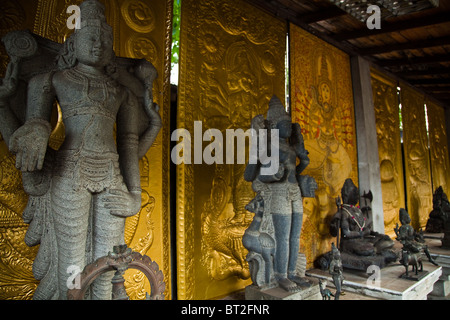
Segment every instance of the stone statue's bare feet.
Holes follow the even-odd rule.
[[[278,280],[279,287],[289,292],[294,292],[302,290],[300,289],[302,288],[298,287],[296,283],[291,281],[290,280],[286,278],[283,278]]]
[[[303,278],[299,276],[295,275],[296,276],[290,276],[288,277],[290,281],[295,282],[295,283],[303,288],[309,288],[311,287],[311,283],[305,278]]]

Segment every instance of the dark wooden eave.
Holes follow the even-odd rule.
[[[439,7],[401,16],[388,18],[381,23],[381,29],[368,29],[366,24],[354,18],[327,0],[246,0],[250,3],[282,19],[293,23],[299,26],[351,55],[361,55],[372,63],[374,67],[382,69],[399,80],[407,82],[443,106],[450,109],[450,0],[440,0]]]

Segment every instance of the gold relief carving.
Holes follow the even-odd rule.
[[[374,101],[380,168],[385,229],[385,233],[391,236],[395,235],[394,229],[399,220],[399,208],[405,208],[405,202],[403,176],[403,164],[402,160],[399,115],[399,102],[397,92],[397,82],[372,69],[372,86]]]
[[[30,300],[39,283],[33,278],[32,267],[33,260],[37,253],[37,248],[29,249],[24,243],[24,239],[27,227],[13,227],[3,228],[0,228],[0,299],[5,300]]]
[[[151,7],[142,1],[134,0],[127,0],[122,4],[121,9],[122,15],[128,26],[134,30],[141,33],[149,33],[155,28],[156,20],[155,22],[156,16]]]
[[[405,173],[407,197],[407,208],[412,220],[411,224],[416,230],[421,227],[425,227],[429,214],[432,209],[432,191],[429,155],[424,105],[424,96],[407,85],[401,84],[401,95],[403,130],[403,137],[405,160]]]
[[[38,282],[33,278],[32,269],[32,263],[37,252],[36,248],[31,249],[25,245],[24,239],[27,226],[22,219],[22,213],[26,206],[28,198],[23,189],[21,173],[15,167],[15,159],[9,152],[0,134],[0,300],[7,300],[16,299],[27,300],[31,299]],[[0,38],[10,31],[23,29],[24,25],[28,26],[30,22],[25,20],[28,14],[34,14],[31,9],[22,6],[20,2],[16,1],[5,0],[0,2]],[[4,76],[9,58],[4,47],[0,44],[0,74]]]
[[[446,131],[445,110],[440,106],[432,102],[428,101],[426,102],[427,108],[430,149],[431,160],[432,180],[433,191],[441,185],[446,195],[450,189],[450,169],[448,147],[447,143],[448,139]]]
[[[67,8],[72,5],[80,5],[84,0],[66,0],[62,1],[52,0],[38,0],[37,10],[34,25],[34,33],[38,34],[46,38],[62,44],[74,31],[67,27],[67,20],[71,15],[73,13],[67,13]],[[112,0],[108,1],[104,0],[98,0],[106,5],[106,14],[108,23],[112,26],[114,35],[115,42],[119,41],[119,37],[117,17],[117,0]],[[113,47],[117,54],[120,54],[117,49],[116,42]]]
[[[49,39],[62,44],[74,31],[67,28],[67,20],[70,15],[66,11],[70,5],[80,5],[83,0],[47,1],[40,0],[39,3],[34,32]],[[46,23],[42,24],[43,20]]]
[[[305,147],[309,152],[310,163],[304,173],[313,176],[319,185],[314,199],[304,198],[304,220],[301,236],[301,250],[307,256],[307,267],[312,267],[314,261],[319,255],[329,251],[331,246],[331,242],[336,240],[329,235],[329,223],[336,210],[335,198],[339,195],[345,179],[350,178],[358,182],[355,125],[353,106],[353,96],[349,56],[344,53],[294,25],[291,25],[291,81],[292,115],[293,121],[300,124],[305,141]]]
[[[13,299],[31,299],[38,282],[33,278],[32,269],[33,260],[37,253],[37,248],[30,248],[26,246],[24,239],[27,226],[22,219],[22,213],[26,206],[28,197],[23,190],[21,176],[20,172],[15,169],[15,159],[9,153],[4,142],[0,141],[0,300]]]
[[[213,128],[220,130],[225,138],[225,129],[249,129],[252,118],[258,114],[265,114],[270,99],[274,94],[284,99],[284,68],[286,28],[285,24],[242,1],[182,0],[182,11],[179,99],[177,126],[194,133],[194,121],[201,121],[203,131]],[[240,289],[250,283],[248,266],[245,260],[246,251],[242,245],[242,236],[252,218],[244,207],[254,196],[250,183],[243,181],[244,164],[182,165],[177,166],[177,253],[178,299],[205,299],[217,297]]]
[[[22,7],[15,1],[10,0],[0,1],[0,34],[5,34],[10,31],[18,29],[24,23],[25,17],[25,13]]]
[[[153,63],[157,64],[158,60],[158,51],[155,45],[150,38],[137,34],[135,34],[127,40],[126,49],[127,56],[138,59],[145,59]]]

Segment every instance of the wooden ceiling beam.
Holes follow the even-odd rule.
[[[450,68],[428,68],[430,69],[420,70],[414,70],[406,71],[396,72],[397,75],[403,77],[409,77],[422,76],[435,75],[450,74]]]
[[[432,47],[439,46],[450,45],[450,36],[441,37],[416,41],[403,43],[398,43],[387,45],[365,48],[358,50],[359,54],[363,56],[381,54],[396,51],[402,50],[419,49]]]
[[[442,85],[438,86],[434,85],[430,86],[426,85],[415,85],[423,90],[430,93],[446,92],[450,92],[450,85],[446,84],[448,85]]]
[[[300,20],[307,24],[310,24],[339,17],[347,14],[345,11],[337,7],[334,6],[328,9],[323,9],[313,12],[306,14],[299,15],[298,18]]]
[[[381,23],[381,29],[373,29],[371,30],[366,27],[359,29],[351,31],[344,31],[331,37],[337,41],[343,41],[365,37],[406,30],[416,28],[429,26],[447,22],[450,22],[450,11],[442,11],[435,14],[426,16],[419,18],[416,17],[405,20],[390,23],[384,22]]]
[[[444,55],[427,56],[423,57],[407,58],[395,59],[377,60],[376,63],[383,67],[389,67],[403,65],[408,65],[425,64],[441,62],[446,62],[450,61],[450,54],[442,54]]]
[[[266,0],[246,0],[246,2],[251,4],[260,9],[267,12],[280,19],[285,20],[288,22],[291,22],[299,27],[316,36],[322,40],[334,46],[352,56],[357,54],[354,46],[346,42],[340,42],[335,40],[326,34],[314,28],[310,25],[299,19],[299,14],[292,10],[282,5],[276,1],[272,0],[264,1]],[[371,60],[369,56],[367,60]]]
[[[450,78],[434,78],[432,79],[414,79],[408,80],[409,83],[413,85],[435,85],[446,84],[450,84]]]

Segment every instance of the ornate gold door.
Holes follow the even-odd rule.
[[[171,298],[170,242],[169,221],[169,154],[170,130],[169,126],[170,108],[170,61],[172,12],[173,2],[169,0],[104,0],[108,23],[114,28],[114,49],[117,56],[135,58],[144,58],[154,63],[159,75],[154,86],[154,100],[160,105],[160,112],[163,122],[163,128],[151,149],[141,161],[142,208],[139,214],[127,220],[125,238],[128,245],[134,250],[147,255],[157,262],[165,277],[166,287],[165,298]],[[27,248],[23,240],[27,227],[22,221],[21,216],[27,201],[27,197],[22,188],[21,175],[14,167],[14,159],[9,153],[3,140],[0,144],[0,249],[0,299],[30,299],[37,285],[32,275],[31,266],[38,248]],[[68,6],[80,4],[82,0],[57,0],[20,1],[7,0],[0,2],[0,10],[5,18],[0,25],[0,36],[12,30],[28,29],[39,35],[57,42],[61,43],[73,32],[67,26],[67,20],[72,13],[67,13]],[[127,273],[126,278],[126,285],[129,296],[133,299],[143,299],[149,288],[141,273]],[[56,148],[64,137],[64,126],[59,121],[52,136],[52,146]],[[0,45],[1,65],[3,74],[9,57]]]
[[[305,141],[305,147],[309,152],[310,163],[303,173],[314,177],[319,186],[314,199],[304,198],[304,220],[301,237],[301,249],[307,257],[307,268],[312,267],[315,259],[320,255],[331,250],[331,242],[336,240],[329,235],[329,224],[333,214],[337,211],[335,199],[339,194],[346,178],[352,178],[353,182],[358,186],[358,169],[352,83],[350,67],[350,60],[348,55],[296,26],[291,24],[290,31],[291,79],[291,89],[292,117],[294,121],[300,124]]]
[[[450,188],[450,170],[448,146],[447,142],[448,138],[447,136],[445,110],[437,104],[430,101],[426,102],[429,127],[429,134],[431,167],[433,192],[440,186],[442,186],[444,192],[448,195]]]
[[[194,136],[194,121],[201,121],[200,135],[208,129],[217,129],[225,135],[225,129],[248,129],[254,116],[266,113],[270,99],[275,93],[283,102],[285,94],[285,73],[286,27],[284,23],[240,0],[225,1],[203,0],[182,0],[180,74],[177,127],[185,129],[193,136],[191,140],[200,139],[200,149],[204,147],[202,136]],[[180,164],[177,169],[177,247],[178,299],[203,299],[214,298],[238,290],[251,283],[248,267],[245,257],[247,253],[242,244],[242,237],[252,218],[245,209],[245,205],[254,197],[251,184],[243,180],[244,164],[208,164]]]
[[[399,101],[397,91],[397,81],[386,76],[374,70],[371,70],[375,113],[378,144],[378,150],[380,165],[385,231],[385,233],[391,236],[395,236],[394,228],[399,221],[399,208],[405,208],[405,197],[403,171],[403,166],[400,131],[399,106]]]
[[[421,227],[425,227],[429,214],[432,209],[432,190],[430,164],[424,104],[425,102],[423,94],[405,84],[401,83],[401,95],[403,130],[403,137],[405,160],[405,174],[406,184],[407,206],[408,212],[412,220],[411,224],[416,230]]]

